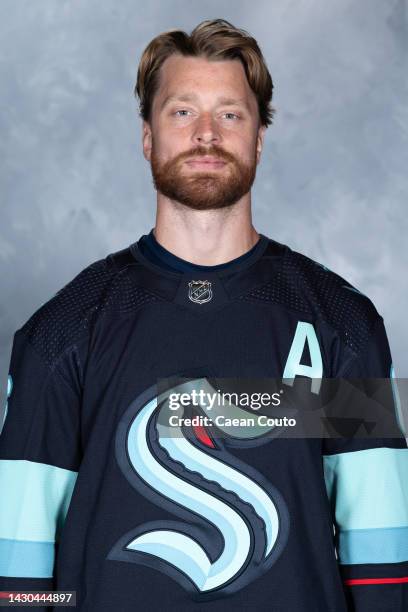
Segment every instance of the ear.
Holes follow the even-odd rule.
[[[152,133],[150,124],[147,121],[143,120],[142,137],[142,141],[143,153],[146,160],[150,161],[151,157],[152,141]]]
[[[257,139],[256,146],[256,158],[257,164],[259,163],[263,146],[264,138],[267,127],[265,125],[261,125],[258,129]]]

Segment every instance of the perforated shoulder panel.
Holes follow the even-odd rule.
[[[101,313],[108,309],[114,309],[120,312],[129,312],[149,302],[159,299],[142,287],[138,287],[126,273],[126,268],[135,261],[127,247],[91,264],[84,269],[35,312],[21,328],[37,351],[48,365],[52,365],[65,350],[87,332],[90,326]]]
[[[368,339],[372,328],[375,322],[380,316],[371,300],[360,292],[347,281],[321,264],[298,252],[288,249],[283,258],[281,267],[269,282],[254,289],[241,297],[242,300],[284,305],[288,308],[308,314],[317,319],[322,319],[338,332],[343,341],[356,353],[360,352]]]

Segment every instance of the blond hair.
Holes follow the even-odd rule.
[[[237,28],[227,21],[222,19],[202,21],[189,35],[184,31],[175,29],[164,32],[152,39],[143,52],[138,69],[134,95],[139,98],[139,112],[141,117],[149,123],[150,119],[153,98],[159,86],[159,69],[168,57],[177,53],[185,56],[202,57],[215,61],[219,60],[238,59],[242,62],[248,82],[257,99],[261,125],[267,126],[273,123],[273,117],[275,110],[271,105],[273,90],[273,82],[262,53],[255,39],[248,34],[245,30]]]

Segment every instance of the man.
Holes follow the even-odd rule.
[[[45,590],[76,591],[76,605],[80,611],[187,610],[262,610],[274,612],[401,612],[407,609],[408,555],[408,451],[404,437],[365,439],[247,437],[245,427],[218,437],[210,424],[196,424],[172,437],[164,433],[162,418],[169,392],[162,380],[177,381],[176,389],[207,388],[211,377],[305,379],[316,395],[315,383],[323,378],[393,377],[391,357],[383,320],[371,300],[329,269],[256,231],[251,222],[251,191],[268,124],[272,123],[272,81],[255,39],[222,19],[202,22],[190,35],[176,30],[161,34],[147,46],[141,59],[136,87],[143,120],[143,152],[150,164],[157,193],[157,217],[154,229],[129,246],[89,265],[39,309],[14,335],[9,377],[8,410],[0,440],[0,588],[4,590]],[[231,403],[228,408],[236,415],[239,409]]]

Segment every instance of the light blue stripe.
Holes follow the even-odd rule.
[[[400,527],[402,528],[380,529],[367,529],[344,531],[339,533],[338,550],[340,564],[396,563],[408,561],[408,527]]]
[[[52,578],[55,552],[55,546],[54,542],[42,542],[24,541],[5,539],[0,539],[0,576],[7,577],[36,578]]]
[[[188,568],[189,574],[195,577],[195,583],[205,584],[206,576],[210,573],[211,567],[211,562],[203,549],[193,540],[190,537],[180,533],[161,530],[157,530],[153,532],[145,533],[138,537],[135,544],[131,543],[126,548],[144,552],[157,556],[174,565],[179,568]]]
[[[327,492],[339,531],[347,531],[351,529],[377,529],[408,526],[408,449],[378,448],[323,456],[324,473]]]
[[[77,476],[76,472],[50,465],[26,460],[0,460],[0,490],[2,494],[2,501],[0,505],[0,538],[14,540],[45,542],[53,541],[57,538],[65,520]]]

